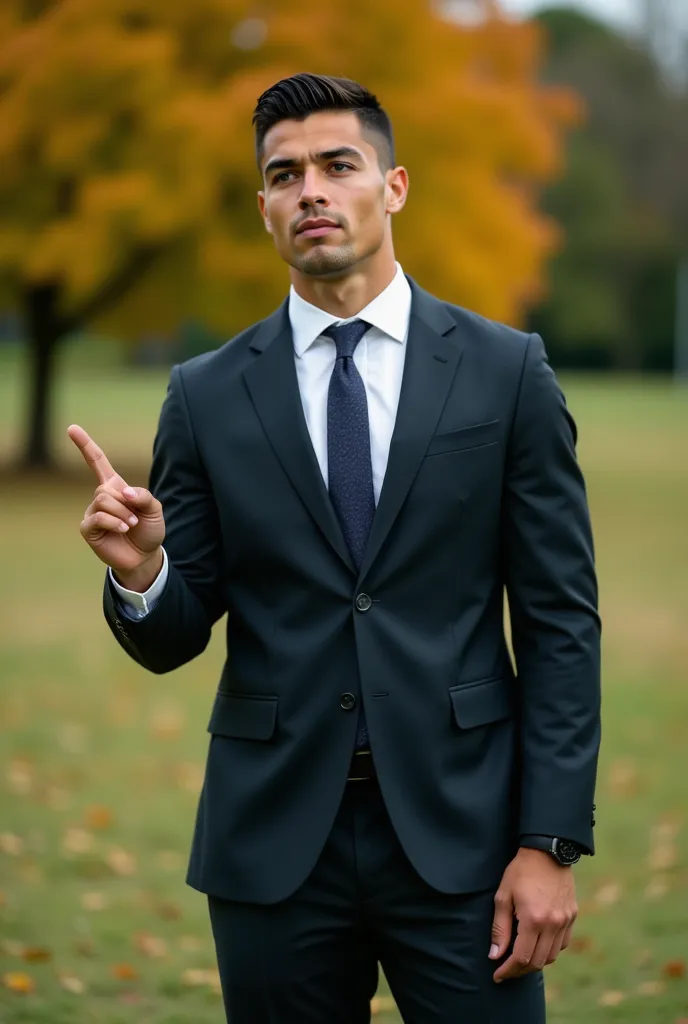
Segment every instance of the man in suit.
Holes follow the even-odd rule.
[[[395,163],[391,123],[373,95],[349,80],[304,74],[280,81],[260,97],[255,114],[260,213],[290,271],[291,291],[280,309],[221,348],[173,368],[155,443],[149,490],[128,487],[80,426],[68,431],[100,482],[82,525],[82,535],[109,568],[104,594],[106,620],[126,653],[151,672],[169,672],[203,652],[215,622],[227,612],[227,655],[208,725],[210,740],[187,881],[207,895],[228,1021],[239,1024],[365,1024],[381,963],[406,1024],[541,1024],[545,1018],[542,970],[568,945],[577,912],[572,864],[593,850],[593,801],[600,732],[600,630],[592,538],[584,482],[575,456],[576,430],[540,340],[428,295],[395,262],[390,221],[407,200],[408,173]],[[504,639],[504,588],[509,599],[516,670]]]

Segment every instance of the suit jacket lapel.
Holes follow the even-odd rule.
[[[449,337],[457,326],[444,305],[408,278],[412,291],[411,316],[400,398],[384,481],[359,575],[360,580],[366,575],[389,533],[420,467],[423,456],[433,435],[451,388],[463,351],[461,340],[455,336]]]
[[[303,411],[295,365],[292,334],[288,314],[287,301],[275,313],[260,324],[249,347],[259,354],[244,372],[244,378],[258,416],[269,441],[295,489],[327,539],[355,575],[356,569],[345,541],[315,454]]]

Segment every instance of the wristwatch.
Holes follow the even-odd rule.
[[[523,835],[520,840],[520,846],[544,851],[550,853],[561,866],[571,866],[579,861],[583,851],[579,844],[571,840],[540,835]]]

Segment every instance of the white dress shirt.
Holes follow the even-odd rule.
[[[405,359],[411,308],[411,290],[401,267],[397,262],[395,277],[388,287],[355,316],[342,320],[305,300],[291,287],[289,297],[289,316],[292,332],[297,378],[305,419],[326,487],[328,482],[327,433],[327,400],[329,383],[336,357],[335,342],[322,334],[330,325],[360,318],[372,325],[354,351],[354,362],[363,380],[367,396],[374,494],[378,502],[387,465],[391,439],[396,419]],[[128,614],[134,618],[142,618],[150,612],[161,595],[169,573],[167,554],[163,551],[163,567],[149,590],[142,594],[126,590],[110,574],[114,586]]]

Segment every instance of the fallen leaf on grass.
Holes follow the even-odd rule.
[[[45,947],[33,946],[27,946],[22,949],[21,957],[28,962],[40,963],[49,962],[52,958],[52,951]]]
[[[87,910],[96,912],[104,910],[108,904],[107,897],[103,893],[96,891],[90,891],[82,894],[80,900],[82,907]]]
[[[61,975],[59,979],[60,986],[66,991],[79,995],[83,994],[85,990],[85,984],[78,978],[71,975]]]
[[[686,964],[684,960],[676,959],[665,963],[661,971],[665,977],[673,980],[685,978],[686,973]]]
[[[635,795],[639,788],[639,777],[637,768],[634,762],[628,758],[622,758],[612,763],[609,772],[608,786],[611,794],[617,797],[623,797]]]
[[[620,898],[622,890],[619,882],[615,881],[606,884],[596,891],[594,898],[596,903],[601,906],[610,906],[617,902]]]
[[[640,984],[637,989],[638,993],[645,996],[655,996],[659,995],[664,991],[665,987],[664,983],[658,980],[650,980]]]
[[[669,870],[676,866],[679,860],[679,855],[677,843],[667,843],[653,847],[648,858],[648,865],[652,871],[662,871]]]
[[[108,806],[95,804],[97,805],[91,805],[86,809],[84,817],[87,828],[94,830],[101,830],[109,828],[113,823],[114,818],[112,812]]]
[[[71,827],[66,830],[62,840],[62,848],[66,854],[80,854],[89,852],[93,849],[94,837],[91,833],[80,827]]]
[[[112,847],[105,858],[106,862],[113,872],[121,876],[130,876],[136,872],[137,864],[135,857],[120,847]]]
[[[651,833],[652,841],[658,843],[669,841],[676,839],[680,832],[681,828],[681,817],[674,816],[659,822],[652,827]]]
[[[183,984],[191,987],[208,986],[218,991],[221,991],[221,985],[219,972],[217,968],[191,968],[183,971],[181,977]]]
[[[651,879],[644,890],[645,899],[650,900],[658,899],[666,895],[669,890],[668,880],[664,877],[658,876]]]
[[[133,937],[133,941],[135,948],[148,957],[153,958],[161,958],[167,955],[168,949],[167,944],[164,939],[158,937],[146,932],[137,932]]]
[[[164,740],[177,739],[181,734],[186,723],[186,715],[182,705],[175,701],[168,701],[154,709],[151,716],[150,727],[151,733],[155,738]]]
[[[0,851],[11,856],[16,856],[20,855],[23,849],[23,840],[17,835],[6,832],[0,834]]]
[[[44,872],[42,867],[37,863],[30,861],[20,865],[19,872],[21,879],[30,884],[39,884],[44,881]]]
[[[561,997],[561,989],[557,986],[550,984],[548,984],[545,989],[545,1001],[547,1005],[557,1002]]]
[[[10,789],[15,793],[19,795],[26,795],[30,793],[33,787],[33,769],[31,763],[27,760],[23,758],[15,758],[10,761],[7,774],[7,779]]]
[[[114,693],[110,698],[108,702],[108,720],[110,724],[118,728],[123,728],[134,725],[139,718],[139,706],[140,702],[134,695],[127,691],[122,690]]]
[[[623,992],[616,990],[609,990],[601,995],[598,1001],[599,1006],[617,1006],[626,998]]]
[[[576,936],[572,938],[569,948],[570,952],[577,954],[581,954],[589,951],[593,948],[593,943],[590,937],[582,935],[584,936]]]
[[[179,764],[176,773],[176,778],[179,788],[195,794],[199,793],[203,784],[204,774],[204,767],[199,763],[186,761]]]
[[[131,992],[126,992],[120,993],[117,997],[118,1002],[128,1005],[136,1005],[141,1003],[143,997],[138,993],[129,991]]]
[[[24,947],[22,943],[16,940],[7,939],[3,940],[0,940],[0,951],[10,956],[21,957]]]
[[[131,965],[127,963],[119,963],[111,966],[111,972],[116,979],[123,981],[131,981],[139,979],[139,972]]]
[[[18,994],[27,994],[35,991],[35,984],[32,978],[28,975],[22,972],[10,972],[3,975],[3,984],[9,990]]]
[[[181,869],[184,863],[184,857],[176,851],[162,850],[157,853],[155,860],[158,867],[166,871],[177,871]]]
[[[77,954],[86,957],[94,957],[96,954],[95,943],[90,939],[79,939],[74,943],[73,948]]]
[[[396,1006],[395,1000],[390,996],[376,996],[371,1001],[370,1007],[372,1016],[385,1012],[391,1012],[395,1010]]]
[[[156,913],[162,918],[166,920],[178,920],[183,916],[181,908],[176,904],[170,901],[163,901],[156,905]]]
[[[49,786],[45,792],[45,800],[51,810],[62,811],[68,809],[72,802],[72,798],[67,790],[54,786]]]

